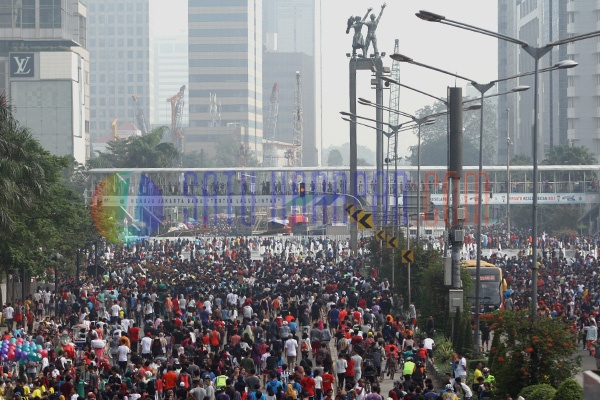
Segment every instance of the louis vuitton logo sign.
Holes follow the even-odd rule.
[[[10,53],[10,76],[15,78],[24,77],[34,77],[35,71],[35,62],[34,53]]]

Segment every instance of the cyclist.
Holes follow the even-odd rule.
[[[416,368],[416,364],[414,363],[413,358],[412,356],[408,356],[404,364],[403,373],[404,379],[409,382],[412,378],[413,373],[414,373]]]

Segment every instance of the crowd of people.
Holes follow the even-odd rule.
[[[72,400],[101,398],[108,399],[284,400],[329,400],[334,399],[381,400],[391,394],[381,392],[381,381],[404,377],[402,384],[395,385],[396,398],[418,399],[426,392],[435,393],[424,369],[434,347],[433,339],[423,340],[415,336],[417,315],[414,305],[404,306],[402,297],[393,295],[387,279],[378,279],[366,269],[364,255],[350,256],[344,253],[346,241],[326,238],[282,239],[274,238],[258,240],[222,237],[209,239],[143,240],[131,246],[98,249],[98,258],[79,279],[65,278],[56,293],[41,288],[23,302],[7,303],[3,310],[8,357],[2,356],[4,371],[1,396],[8,400],[15,398]],[[36,354],[25,353],[24,344],[35,346]],[[432,320],[427,329],[434,331]]]
[[[365,254],[347,255],[347,240],[322,237],[248,239],[244,238],[217,237],[209,239],[143,240],[131,246],[100,248],[87,273],[79,278],[65,278],[56,292],[41,288],[23,302],[5,304],[2,315],[6,325],[1,352],[3,370],[0,397],[9,400],[16,398],[74,400],[81,399],[290,400],[318,400],[451,399],[458,393],[469,400],[474,396],[485,400],[494,389],[495,381],[488,368],[476,367],[475,376],[467,379],[465,358],[457,355],[454,376],[438,383],[443,391],[436,391],[426,369],[433,356],[435,324],[432,317],[422,326],[417,326],[417,312],[413,304],[405,305],[402,296],[391,290],[390,283],[366,267]],[[581,340],[592,355],[600,355],[596,321],[600,292],[595,246],[581,247],[582,241],[565,245],[580,248],[574,259],[560,257],[558,239],[541,237],[539,245],[545,251],[540,263],[538,313],[576,325],[582,331]],[[506,300],[506,310],[524,309],[530,304],[531,274],[526,258],[496,255],[490,260],[502,267],[510,288]],[[382,394],[381,382],[393,382],[393,390]]]

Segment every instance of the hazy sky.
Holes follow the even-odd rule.
[[[394,41],[397,37],[400,41],[400,52],[420,62],[448,70],[481,82],[486,82],[497,78],[497,39],[436,23],[431,23],[420,20],[413,14],[422,9],[442,14],[451,19],[488,29],[497,31],[497,0],[392,0],[388,2],[377,31],[379,49],[389,54],[393,53]],[[345,35],[346,21],[350,15],[364,15],[369,5],[378,14],[383,1],[363,0],[322,0],[323,112],[324,147],[348,141],[348,123],[340,119],[339,111],[348,110],[348,60],[345,54],[351,51],[352,33]],[[153,31],[158,35],[173,34],[187,25],[187,0],[151,0],[153,4]],[[440,97],[445,97],[446,87],[455,85],[455,78],[411,65],[403,65],[401,71],[401,82]],[[431,103],[425,96],[405,90],[400,93],[400,110],[413,114],[420,108]],[[374,100],[376,95],[370,88],[370,74],[364,70],[358,77],[358,96]],[[374,131],[359,126],[358,142],[374,149]],[[405,141],[400,141],[399,152],[403,154],[407,147],[415,142],[414,134],[405,131]],[[359,115],[374,117],[374,108],[359,106]],[[391,66],[392,61],[387,55],[384,59],[384,65]],[[464,82],[457,81],[458,85],[464,87]],[[385,101],[387,105],[388,95],[386,90]]]

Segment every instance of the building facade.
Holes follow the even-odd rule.
[[[207,145],[219,139],[214,137],[214,125],[233,128],[238,126],[243,128],[242,144],[256,155],[258,160],[262,162],[263,134],[263,106],[262,7],[262,0],[188,0],[189,111],[189,134],[199,141],[205,133]],[[215,95],[219,103],[218,120],[211,105],[211,98]]]
[[[600,52],[597,39],[588,39],[574,43],[556,46],[540,60],[540,68],[549,67],[561,61],[569,59],[580,63],[576,68],[539,74],[539,120],[538,159],[542,161],[550,149],[557,145],[568,145],[585,146],[595,154],[600,154]],[[498,27],[500,33],[521,39],[532,45],[539,46],[575,35],[598,30],[600,26],[600,5],[593,2],[542,0],[499,0]],[[519,95],[503,96],[498,97],[499,152],[498,156],[501,163],[505,163],[507,148],[513,154],[532,155],[532,135],[534,91],[530,90]],[[534,70],[534,60],[520,47],[514,44],[498,40],[498,68],[499,78]],[[516,82],[501,82],[497,91],[504,92],[511,89]],[[533,76],[520,79],[519,84],[533,86]],[[507,143],[507,131],[512,142]]]
[[[16,2],[0,2],[0,91],[6,93],[15,109],[15,115],[22,125],[26,126],[45,149],[56,155],[74,157],[79,163],[85,163],[89,156],[89,57],[86,47],[86,7],[77,0],[23,0]]]
[[[171,37],[162,37],[154,39],[154,65],[155,69],[154,78],[155,78],[154,85],[155,92],[154,101],[154,124],[157,126],[171,126],[171,104],[166,100],[178,93],[182,85],[188,85],[188,43],[187,32],[184,31],[179,35]],[[189,101],[188,90],[184,94],[184,108],[182,118],[182,126],[188,126],[188,118],[187,105]]]
[[[294,91],[296,71],[300,71],[302,78],[303,142],[302,166],[316,166],[320,164],[321,148],[321,102],[320,89],[321,85],[320,22],[320,0],[264,0],[263,13],[263,48],[265,52],[263,59],[263,104],[268,105],[272,87],[276,82],[279,86],[279,112],[275,140],[285,142],[293,142],[294,110]]]
[[[88,47],[90,54],[91,81],[90,86],[90,130],[93,139],[110,134],[112,122],[117,118],[119,124],[126,122],[133,122],[143,131],[140,113],[136,113],[136,97],[139,109],[143,115],[147,129],[151,129],[154,121],[154,50],[152,40],[150,18],[150,0],[84,0],[88,8]]]

